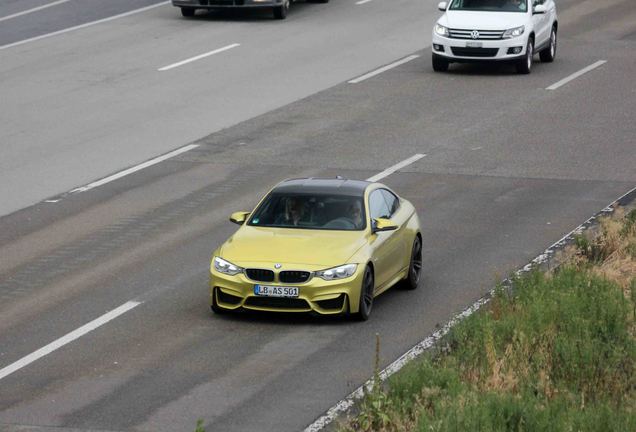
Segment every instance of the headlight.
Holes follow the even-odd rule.
[[[505,39],[517,37],[522,35],[523,34],[525,30],[525,26],[515,28],[506,30],[501,37]]]
[[[439,24],[436,24],[434,28],[435,33],[441,36],[447,36],[449,35],[448,30],[449,29]]]
[[[357,264],[347,264],[344,265],[316,272],[316,276],[317,276],[325,280],[334,280],[347,278],[352,276],[355,272],[357,268]]]
[[[214,257],[213,262],[214,267],[218,272],[229,275],[235,275],[243,272],[243,269],[219,257]]]

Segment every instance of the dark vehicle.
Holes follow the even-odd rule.
[[[279,19],[285,19],[289,10],[291,4],[298,0],[172,0],[173,6],[181,8],[181,12],[184,17],[193,17],[197,9],[205,9],[209,10],[227,8],[270,8],[273,12],[274,18]],[[330,0],[310,0],[315,3],[326,3]]]

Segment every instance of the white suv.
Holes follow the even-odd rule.
[[[552,62],[556,56],[558,23],[555,0],[449,0],[438,4],[439,10],[445,12],[437,22],[433,30],[432,47],[432,63],[434,71],[446,71],[450,63],[457,62],[507,61],[515,63],[518,73],[529,74],[532,67],[534,54],[538,51],[542,62]]]

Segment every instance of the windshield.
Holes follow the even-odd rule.
[[[362,230],[366,228],[365,212],[362,198],[353,196],[313,194],[290,194],[271,193],[255,211],[247,224],[253,226],[289,228],[331,230]]]
[[[512,12],[528,12],[527,0],[453,0],[449,10],[481,11]]]

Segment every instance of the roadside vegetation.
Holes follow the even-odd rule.
[[[487,308],[462,321],[447,336],[438,350],[412,363],[382,385],[375,385],[360,403],[356,415],[338,427],[343,431],[636,431],[636,209],[627,214],[619,210],[612,217],[601,220],[595,236],[577,238],[574,246],[563,255],[564,263],[554,272],[545,274],[536,271],[513,281],[513,291],[500,286]]]

